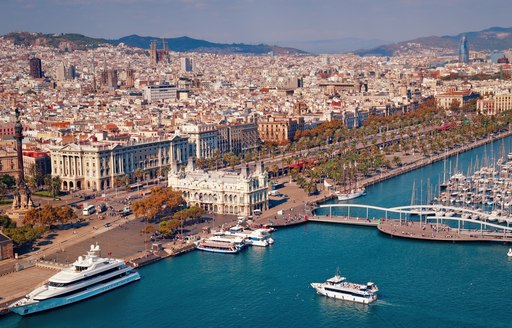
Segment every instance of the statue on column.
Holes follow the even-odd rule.
[[[17,107],[15,110],[16,119],[15,128],[15,134],[16,146],[18,169],[18,179],[16,187],[14,194],[13,204],[12,206],[13,210],[24,210],[29,209],[35,207],[35,206],[31,198],[31,193],[27,184],[24,178],[24,170],[22,149],[23,131],[23,127],[21,121],[21,113]]]

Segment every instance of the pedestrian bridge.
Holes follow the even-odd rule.
[[[355,217],[354,212],[358,214],[357,218],[368,220],[375,219],[375,213],[378,213],[377,217],[389,220],[397,220],[400,224],[416,220],[411,220],[411,216],[418,216],[420,224],[436,222],[438,224],[447,221],[454,221],[458,223],[459,230],[463,227],[465,223],[472,223],[480,226],[480,230],[494,230],[498,229],[504,232],[512,232],[512,217],[506,216],[498,216],[472,209],[440,205],[416,205],[393,207],[389,208],[378,206],[359,204],[324,204],[319,206],[312,211],[314,216],[320,216],[334,218],[338,215],[333,215],[333,207],[339,213],[341,208],[341,212],[347,211],[339,216]],[[324,214],[318,215],[317,211],[321,209],[328,210],[328,214]],[[360,214],[365,212],[365,216]]]

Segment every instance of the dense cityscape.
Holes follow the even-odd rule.
[[[290,319],[277,293],[281,290],[297,308],[313,304],[314,318],[327,327],[341,322],[356,326],[409,326],[427,316],[424,327],[472,326],[507,327],[512,319],[507,313],[490,322],[481,314],[469,314],[464,306],[451,317],[431,313],[415,303],[411,309],[391,310],[391,304],[403,307],[414,280],[394,291],[389,276],[421,275],[435,276],[430,266],[442,267],[465,282],[450,290],[456,279],[442,281],[424,296],[433,302],[449,302],[441,293],[454,293],[474,308],[493,303],[498,310],[511,305],[499,298],[512,292],[508,279],[497,289],[472,291],[474,279],[489,268],[501,277],[511,277],[512,181],[510,174],[512,122],[512,49],[480,49],[472,43],[473,34],[460,34],[456,47],[432,46],[411,42],[396,45],[394,55],[358,55],[355,51],[335,54],[315,54],[291,48],[278,48],[262,53],[210,51],[206,47],[182,53],[170,39],[153,37],[146,48],[98,41],[86,45],[75,35],[13,32],[0,37],[0,312],[1,327],[50,326],[59,321],[59,310],[69,317],[111,306],[117,292],[128,300],[125,308],[112,307],[122,315],[137,311],[142,318],[156,310],[171,311],[157,287],[164,271],[176,281],[165,285],[177,310],[201,299],[202,292],[191,286],[189,292],[179,285],[212,279],[202,286],[212,301],[202,313],[219,312],[216,321],[197,319],[186,309],[175,323],[186,327],[207,324],[230,326],[221,316],[248,324],[262,308],[246,299],[254,290],[226,295],[217,290],[224,280],[239,288],[246,283],[263,295],[258,300],[276,310],[265,324],[311,326],[310,319]],[[130,316],[112,325],[165,327],[156,316],[148,321]],[[338,273],[324,283],[311,283],[326,278],[338,265],[357,280],[376,279],[366,284],[349,283]],[[308,282],[297,287],[276,277],[265,277],[253,267],[283,273],[289,281]],[[233,309],[212,307],[230,295],[238,301]],[[416,257],[400,261],[417,251],[431,262],[418,264]],[[141,281],[90,300],[85,299],[137,280]],[[83,326],[101,327],[99,319],[87,319]],[[472,252],[476,263],[457,262]],[[225,255],[208,253],[240,253],[235,260]],[[372,272],[352,268],[360,265],[370,267]],[[281,281],[282,289],[267,280]],[[108,312],[97,316],[108,322]],[[189,273],[196,266],[201,274]],[[373,253],[377,247],[384,255]]]

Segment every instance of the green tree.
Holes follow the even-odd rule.
[[[180,220],[172,219],[173,220],[168,220],[164,221],[159,224],[159,232],[164,236],[169,236],[173,234],[179,228],[181,224]]]
[[[44,178],[44,182],[49,192],[52,196],[54,198],[56,198],[59,194],[60,196],[62,181],[60,177],[61,176],[56,176],[46,175]]]
[[[10,238],[14,241],[15,246],[19,246],[31,243],[38,239],[47,229],[46,227],[40,226],[25,225],[20,227],[8,228],[2,231]]]

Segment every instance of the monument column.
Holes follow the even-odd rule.
[[[24,177],[24,170],[22,148],[23,132],[23,128],[20,117],[21,116],[20,112],[17,107],[15,111],[16,116],[15,131],[15,136],[17,157],[18,171],[18,179],[14,196],[12,208],[12,211],[7,214],[16,220],[21,218],[24,216],[24,212],[31,208],[35,207],[35,206],[31,198],[31,194],[27,184],[26,183]]]

